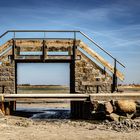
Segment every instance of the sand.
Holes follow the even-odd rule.
[[[87,122],[85,121],[80,121],[60,120],[52,120],[40,121],[23,118],[19,117],[9,116],[10,117],[2,118],[0,120],[0,140],[93,140],[91,139],[98,140],[139,140],[140,136],[140,131],[133,131],[133,130],[129,132],[117,132],[113,130],[111,130],[105,129],[105,127],[99,124]]]

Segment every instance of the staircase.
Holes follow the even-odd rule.
[[[1,35],[0,37],[1,41],[4,37],[10,33],[13,33],[14,37],[11,37],[7,42],[0,46],[0,59],[1,65],[8,62],[12,64],[13,61],[22,63],[25,62],[68,62],[72,63],[73,62],[75,63],[81,60],[81,56],[86,57],[95,63],[100,67],[98,64],[99,63],[104,69],[112,78],[113,87],[113,91],[117,90],[116,89],[117,83],[117,78],[121,80],[122,81],[124,80],[124,76],[122,72],[121,72],[116,68],[117,64],[125,68],[125,66],[110,54],[97,44],[90,38],[82,32],[80,31],[67,31],[61,30],[57,31],[51,30],[10,30]],[[44,38],[28,38],[22,37],[24,38],[18,38],[16,37],[16,33],[30,33],[41,33],[45,34],[50,33],[69,33],[73,34],[73,38],[46,38],[44,35]],[[82,40],[78,38],[78,34],[80,34],[81,35],[96,47],[98,48],[111,58],[114,62],[114,65],[112,65],[104,58],[92,49]],[[97,81],[96,84],[99,83],[97,77]],[[54,53],[53,55],[50,53]]]

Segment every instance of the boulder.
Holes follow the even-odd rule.
[[[111,114],[113,111],[113,107],[111,103],[110,102],[106,102],[105,105],[105,111],[107,114]]]
[[[119,100],[116,102],[116,106],[119,113],[120,112],[127,114],[132,114],[136,112],[136,105],[135,101],[131,100]]]

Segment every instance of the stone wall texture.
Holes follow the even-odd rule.
[[[90,59],[83,53],[77,50],[77,56],[78,54],[81,58],[80,60],[76,60],[75,73],[76,79],[75,77],[76,92],[87,93],[98,93],[96,92],[102,93],[102,92],[106,93],[110,93],[111,91],[112,77],[102,69],[95,63]]]
[[[3,62],[0,66],[0,92],[1,94],[4,90],[4,93],[10,93],[10,94],[15,92],[15,68],[14,61],[11,65],[9,62]]]

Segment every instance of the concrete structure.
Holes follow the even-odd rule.
[[[70,93],[81,93],[85,94],[100,93],[109,93],[114,92],[117,88],[117,78],[123,81],[124,76],[116,67],[117,63],[124,67],[124,65],[122,64],[97,44],[91,39],[83,33],[79,31],[44,31],[46,30],[40,31],[22,31],[17,30],[13,31],[8,31],[4,33],[4,34],[0,36],[1,39],[6,35],[11,32],[14,34],[14,38],[12,38],[4,44],[0,46],[0,59],[1,63],[0,68],[0,93],[5,94],[17,94],[17,63],[51,63],[55,62],[60,63],[70,63]],[[15,34],[19,32],[21,33],[36,32],[49,33],[51,32],[56,33],[54,32],[67,33],[71,33],[75,36],[72,38],[16,38]],[[90,41],[94,45],[106,54],[113,59],[114,63],[114,67],[107,61],[97,53],[93,50],[86,44],[75,35],[80,34]],[[40,52],[42,55],[22,55],[22,52]],[[49,52],[66,52],[68,55],[48,55]],[[72,110],[76,107],[78,103],[72,101]]]

